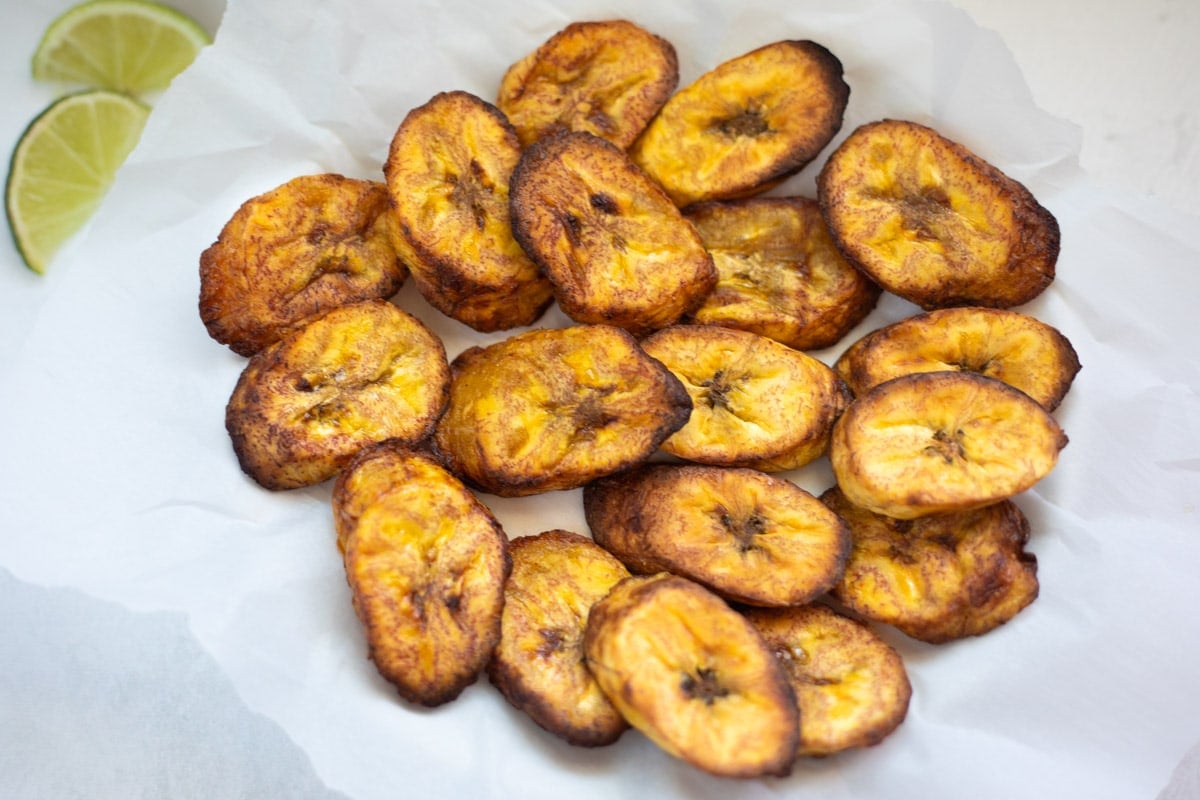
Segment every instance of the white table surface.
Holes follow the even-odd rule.
[[[21,800],[40,798],[226,797],[231,796],[317,798],[342,796],[322,785],[305,756],[274,723],[247,709],[214,661],[199,647],[178,615],[134,613],[72,590],[27,584],[6,571],[0,564],[0,797]],[[1082,164],[1099,186],[1132,196],[1146,196],[1200,218],[1200,4],[1190,0],[951,0],[983,25],[1000,33],[1024,71],[1035,99],[1046,109],[1082,126]],[[6,101],[0,109],[0,143],[11,149],[25,124],[49,101],[51,95],[28,79],[28,59],[42,29],[68,2],[49,0],[7,2],[0,32],[0,78]],[[6,236],[0,246],[0,292],[27,292],[33,314],[40,280],[23,268]],[[1180,765],[1171,789],[1172,774],[1162,774],[1163,800],[1198,796],[1183,787],[1200,791],[1200,753],[1194,750]],[[214,30],[224,5],[218,0],[180,2]],[[19,314],[0,321],[5,342],[19,336],[26,320]],[[197,726],[188,711],[202,707],[206,722]]]

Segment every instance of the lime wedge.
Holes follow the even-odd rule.
[[[119,167],[137,143],[149,113],[149,107],[123,94],[102,90],[91,90],[65,96],[48,107],[26,128],[11,157],[6,185],[6,213],[12,236],[27,266],[42,274],[55,251],[88,220],[108,190]]]
[[[33,57],[32,68],[34,78],[137,94],[164,88],[193,61],[199,51],[212,40],[209,35],[196,21],[176,10],[149,0],[92,0],[70,8],[49,25]]]

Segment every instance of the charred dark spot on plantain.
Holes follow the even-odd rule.
[[[952,212],[950,198],[941,187],[925,187],[919,192],[904,195],[897,199],[898,208],[905,226],[916,234],[918,239],[929,240],[937,240],[941,238],[935,231],[937,223]]]
[[[950,552],[957,552],[959,541],[958,537],[954,534],[949,532],[932,534],[925,537],[928,542]]]
[[[327,237],[331,231],[330,227],[326,224],[322,222],[316,222],[308,232],[305,238],[310,245],[317,245],[322,243]]]
[[[993,364],[993,360],[988,360],[981,363],[973,362],[961,362],[950,365],[960,371],[987,376]]]
[[[752,513],[743,517],[736,517],[724,508],[718,508],[719,522],[726,531],[737,543],[741,552],[744,553],[756,548],[755,538],[766,531],[766,519],[758,513]]]
[[[599,398],[590,397],[577,407],[574,417],[574,425],[581,434],[591,434],[613,424],[619,419],[604,408],[604,404]]]
[[[618,417],[613,414],[607,407],[607,398],[615,391],[615,387],[608,386],[597,388],[587,394],[575,404],[571,412],[573,425],[580,434],[591,434],[618,421]]]
[[[451,198],[455,206],[470,209],[476,228],[481,231],[485,229],[488,214],[486,200],[487,196],[494,193],[486,172],[476,159],[471,159],[469,166],[469,175],[449,176],[448,180],[452,185]]]
[[[539,635],[542,641],[537,647],[535,653],[542,658],[548,658],[557,652],[563,649],[566,639],[563,631],[556,629],[539,629]]]
[[[983,575],[974,575],[969,579],[966,589],[972,607],[977,608],[991,603],[1011,590],[1012,582],[1003,569],[999,567],[985,571]],[[1004,559],[996,559],[1002,562]]]
[[[887,560],[893,563],[908,566],[912,566],[918,562],[918,558],[909,547],[894,542],[887,545]]]
[[[757,137],[769,132],[769,126],[766,121],[756,109],[748,108],[733,116],[717,120],[713,123],[712,128],[728,138]]]
[[[582,223],[579,217],[572,213],[568,212],[563,212],[558,215],[561,226],[569,242],[574,246],[579,246],[582,241],[581,237]]]
[[[933,443],[925,447],[924,454],[932,456],[941,457],[946,464],[952,464],[957,460],[965,459],[965,450],[963,443],[964,432],[960,429],[952,433],[939,429],[932,436]]]
[[[690,698],[699,700],[710,706],[718,699],[729,694],[728,690],[721,686],[717,679],[715,671],[707,668],[702,667],[697,669],[694,675],[689,673],[685,674],[681,682],[681,690]]]
[[[596,107],[591,110],[585,117],[586,121],[596,129],[605,133],[610,133],[617,130],[617,125],[613,118],[606,114],[602,108]]]
[[[321,403],[310,408],[302,414],[302,421],[307,424],[330,425],[336,426],[340,424],[340,419],[347,409],[339,400],[328,403]]]
[[[462,605],[462,597],[457,593],[441,594],[437,585],[429,584],[410,591],[408,597],[412,610],[412,617],[424,626],[429,607],[439,603],[453,614],[459,611]]]
[[[593,208],[605,214],[611,215],[618,213],[618,208],[614,199],[610,196],[601,192],[590,195],[589,202]]]
[[[728,396],[733,387],[723,370],[717,370],[712,377],[702,382],[700,387],[705,390],[702,398],[710,408],[716,408],[729,409]]]

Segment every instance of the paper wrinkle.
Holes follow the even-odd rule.
[[[1194,458],[1170,461],[1156,461],[1155,465],[1165,470],[1170,471],[1200,472],[1200,457]]]
[[[795,792],[830,798],[956,796],[968,785],[974,798],[1021,796],[1070,785],[1066,796],[1125,798],[1158,792],[1200,730],[1200,703],[1191,681],[1175,673],[1150,683],[1110,649],[1134,643],[1140,662],[1200,663],[1192,568],[1200,559],[1195,528],[1199,362],[1193,349],[1200,235],[1148,204],[1119,204],[1088,186],[1077,164],[1079,129],[1036,108],[1003,42],[940,2],[750,0],[734,5],[693,0],[656,7],[636,0],[524,2],[498,9],[468,0],[426,3],[243,0],[231,3],[217,41],[160,99],[142,141],[85,237],[47,279],[33,323],[15,355],[6,354],[0,416],[11,422],[0,467],[0,499],[11,512],[0,548],[0,566],[35,584],[67,580],[93,596],[143,610],[180,610],[251,708],[281,723],[330,786],[362,800],[407,794],[554,797],[764,797]],[[844,128],[817,161],[776,191],[810,194],[821,162],[856,125],[885,116],[931,123],[1026,183],[1058,216],[1064,234],[1057,282],[1025,310],[1063,329],[1079,351],[1084,370],[1056,415],[1072,439],[1055,473],[1017,503],[1030,515],[1042,589],[1040,599],[997,633],[939,649],[886,633],[903,653],[917,692],[908,722],[877,748],[799,767],[790,780],[720,782],[666,756],[632,731],[610,750],[580,753],[537,729],[482,679],[453,704],[430,712],[407,706],[374,671],[353,613],[333,537],[329,484],[293,492],[266,493],[241,474],[222,425],[224,405],[243,362],[206,337],[196,306],[198,257],[241,202],[300,174],[327,170],[379,180],[390,137],[406,112],[442,90],[467,89],[490,101],[504,69],[570,20],[632,17],[676,44],[684,84],[721,60],[783,37],[815,39],[842,58],[852,91]],[[586,533],[577,491],[515,501],[483,496],[512,536],[563,526]],[[448,355],[504,335],[481,336],[433,312],[409,283],[395,299],[444,337]],[[910,303],[889,297],[838,347],[816,354],[828,364],[858,335],[916,312]],[[828,465],[818,464],[789,475],[815,493],[833,484]],[[1102,745],[1120,753],[1134,737],[1141,760],[1091,759]],[[1090,703],[1102,686],[1137,693],[1135,702]],[[981,772],[994,747],[1003,751],[1003,764]],[[991,718],[1006,718],[1011,735],[997,734]],[[1016,731],[1018,720],[1037,733],[1026,743]],[[566,324],[553,310],[538,325]]]
[[[197,500],[181,497],[175,497],[140,508],[131,510],[131,516],[154,515],[163,512],[171,512],[183,510],[197,511],[223,520],[251,525],[261,524],[261,520],[256,520],[252,515],[232,509],[227,508],[213,501]]]
[[[1198,740],[1183,757],[1171,776],[1169,784],[1163,788],[1156,800],[1194,800],[1200,796],[1200,740]]]

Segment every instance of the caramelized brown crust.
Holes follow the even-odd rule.
[[[750,623],[711,592],[684,578],[663,573],[655,576],[626,578],[591,610],[584,643],[588,666],[611,701],[633,726],[670,754],[717,776],[746,778],[788,774],[795,759],[799,733],[795,695],[783,668]]]
[[[669,368],[682,382],[692,399],[693,411],[687,423],[663,443],[662,450],[682,459],[708,464],[751,467],[769,472],[795,469],[825,454],[834,424],[849,402],[849,395],[836,372],[819,360],[763,336],[737,329],[698,325],[675,325],[656,332],[642,341],[643,350]]]
[[[396,251],[397,229],[389,208],[388,192],[382,183],[351,179],[337,174],[304,175],[244,202],[222,229],[216,241],[201,254],[199,314],[211,337],[243,356],[253,355],[304,321],[339,306],[371,299],[390,297],[398,291],[408,274]]]
[[[852,504],[836,486],[824,493],[820,499],[848,523],[854,540],[844,575],[832,593],[844,605],[865,618],[892,625],[909,636],[932,644],[988,633],[1008,621],[1037,598],[1039,589],[1036,557],[1024,549],[1029,537],[1029,522],[1011,500],[965,512],[929,516],[910,521],[888,518]]]
[[[420,294],[437,310],[477,330],[488,332],[529,325],[539,318],[552,301],[551,285],[512,237],[509,207],[509,181],[522,152],[515,132],[499,109],[473,95],[460,91],[439,94],[408,114],[392,138],[384,171],[401,238],[403,252]]]
[[[628,148],[675,89],[679,78],[676,51],[668,41],[626,20],[572,22],[506,71],[499,88],[496,104],[511,120],[524,147],[545,136],[564,131],[583,131],[601,137],[623,149]]]
[[[490,512],[463,485],[429,457],[388,442],[359,455],[335,484],[333,503],[346,575],[356,613],[364,626],[370,657],[379,671],[408,701],[430,707],[453,701],[482,672],[500,636],[504,586],[511,567],[505,534]]]
[[[356,453],[373,443],[391,439],[414,444],[428,437],[447,402],[451,374],[441,342],[423,323],[386,301],[377,300],[340,307],[312,320],[251,358],[243,371],[226,407],[226,426],[242,469],[266,489],[289,489],[319,483],[334,476]]]
[[[783,665],[792,682],[800,712],[800,756],[824,756],[849,749],[877,745],[904,721],[911,696],[911,686],[900,654],[864,623],[850,619],[820,604],[777,609],[749,609],[744,612]]]
[[[716,284],[717,273],[694,228],[687,222],[665,194],[615,146],[588,133],[566,133],[539,140],[525,152],[514,173],[511,190],[512,218],[516,239],[543,269],[554,286],[555,296],[563,312],[576,322],[617,325],[639,336],[671,324],[696,307]]]
[[[631,158],[651,175],[680,207],[701,201],[742,197],[763,191],[795,173],[815,158],[840,129],[849,94],[840,61],[822,45],[809,41],[778,41],[723,63],[672,96],[630,150]]]
[[[997,380],[964,371],[908,374],[885,382],[855,400],[836,423],[830,445],[830,461],[839,486],[851,502],[887,516],[905,519],[982,507],[1029,489],[1051,471],[1068,439],[1054,418],[1030,396]]]
[[[663,365],[647,356],[628,332],[610,326],[575,326],[570,328],[529,331],[490,346],[470,349],[456,357],[449,406],[437,426],[434,443],[445,464],[477,488],[502,496],[518,496],[579,487],[591,480],[640,463],[652,455],[664,439],[685,423],[692,407],[686,391]]]
[[[1053,215],[1038,203],[1028,189],[959,144],[918,123],[890,119],[859,126],[829,157],[818,178],[818,194],[829,228],[846,258],[887,290],[927,309],[971,305],[1005,308],[1029,302],[1053,281],[1060,242],[1059,226]]]
[[[691,578],[729,600],[763,606],[786,606],[806,603],[828,590],[839,578],[849,546],[849,532],[844,523],[809,493],[789,481],[749,469],[729,469],[691,465],[651,464],[590,483],[584,490],[584,512],[594,540],[622,560],[633,572],[644,574],[665,571]]]
[[[835,345],[874,308],[882,290],[841,256],[827,229],[817,200],[798,197],[774,198],[759,197],[732,201],[715,201],[689,206],[685,215],[696,228],[717,269],[717,286],[690,318],[697,323],[735,328],[766,336],[798,350],[817,350]]]
[[[575,745],[593,747],[613,743],[629,726],[604,695],[585,663],[583,640],[589,609],[630,573],[617,559],[583,535],[559,529],[513,539],[508,548],[514,566],[506,585],[500,638],[488,668],[489,678],[511,704],[529,715],[537,725]]]
[[[1069,389],[1080,368],[1078,356],[1068,339],[1058,330],[1034,318],[1015,311],[977,307],[959,307],[928,312],[898,322],[867,334],[850,346],[834,364],[834,368],[855,394],[862,394],[881,383],[904,374],[940,371],[967,371],[1000,380],[1026,393],[1049,410],[1056,408]]]

